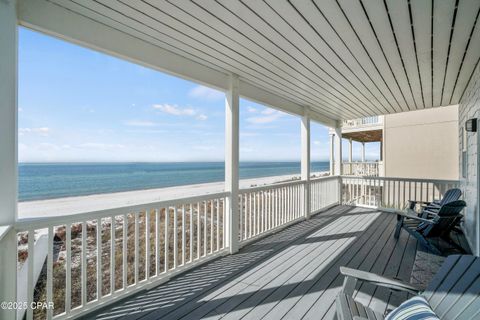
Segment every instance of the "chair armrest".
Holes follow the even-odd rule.
[[[418,221],[424,222],[429,224],[433,224],[434,223],[432,220],[426,219],[419,217],[416,215],[409,214],[408,212],[399,211],[395,211],[395,214],[397,214],[397,216],[400,216],[411,219],[414,219]]]
[[[385,287],[394,290],[402,291],[406,291],[416,295],[420,292],[421,289],[409,283],[399,280],[391,278],[368,272],[360,270],[348,268],[349,267],[340,267],[340,273],[346,277],[353,278],[359,280],[368,282],[378,286]]]
[[[408,200],[408,204],[406,208],[416,211],[415,210],[418,204],[420,208],[422,211],[423,209],[432,206],[436,206],[436,204],[434,202],[417,200]]]
[[[432,203],[432,202],[427,201],[413,200],[408,200],[409,203],[421,204],[428,205]]]

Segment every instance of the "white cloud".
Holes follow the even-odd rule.
[[[247,112],[252,113],[256,113],[259,111],[255,108],[250,106],[247,106]]]
[[[157,125],[157,123],[150,121],[134,120],[130,120],[126,122],[125,121],[125,125],[129,126],[142,127],[152,127]]]
[[[267,108],[263,110],[262,111],[261,113],[265,115],[269,115],[277,113],[281,113],[279,111],[269,108]]]
[[[321,141],[316,140],[312,142],[314,143],[312,144],[317,145],[321,145]]]
[[[28,134],[32,133],[33,134],[37,134],[43,136],[48,136],[49,132],[50,134],[50,129],[47,127],[38,127],[36,128],[19,128],[19,130],[18,130],[20,135]]]
[[[196,111],[193,109],[188,107],[186,108],[182,108],[177,105],[163,104],[156,104],[152,106],[155,109],[168,114],[180,116],[184,115],[187,116],[192,116],[196,115]]]
[[[223,92],[200,85],[197,86],[190,90],[189,95],[190,96],[195,98],[199,98],[210,101],[214,101],[223,99],[225,96]]]
[[[254,124],[262,124],[274,122],[283,116],[283,113],[280,112],[273,109],[266,109],[261,112],[262,116],[257,116],[246,118],[247,122]]]
[[[195,117],[197,120],[204,121],[208,119],[208,116],[202,113],[199,114],[196,110],[190,107],[185,107],[183,108],[177,105],[165,104],[154,104],[156,105],[151,106],[156,110],[172,115],[179,116],[188,116]]]
[[[19,112],[23,112],[23,108],[19,107],[18,110]]]

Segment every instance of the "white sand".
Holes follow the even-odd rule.
[[[18,205],[18,215],[20,219],[24,218],[56,216],[70,215],[101,210],[168,200],[212,193],[222,192],[224,189],[224,182],[210,183],[153,189],[90,195],[88,196],[68,197],[55,199],[21,202]],[[299,179],[299,175],[285,175],[281,176],[240,180],[240,188],[247,188],[252,186],[269,184],[277,182],[290,180],[295,177]],[[323,173],[315,173],[317,175]]]

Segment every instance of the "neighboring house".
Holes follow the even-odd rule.
[[[409,178],[440,179],[455,180],[459,178],[458,117],[458,104],[446,107],[415,111],[344,121],[342,127],[342,137],[349,140],[348,161],[343,162],[343,174],[351,175],[385,176],[392,177]],[[380,161],[365,161],[365,143],[380,142]],[[362,142],[362,161],[352,162],[352,141]]]

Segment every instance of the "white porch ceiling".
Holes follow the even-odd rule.
[[[19,4],[19,20],[21,24],[182,76],[222,89],[227,87],[226,79],[230,72],[240,76],[240,92],[244,96],[299,115],[307,105],[319,121],[329,124],[339,120],[455,104],[459,102],[480,58],[480,0],[474,0],[252,0],[145,0],[141,1],[115,0],[24,0]],[[157,60],[169,58],[173,59],[163,63]],[[120,34],[129,36],[121,39]]]

